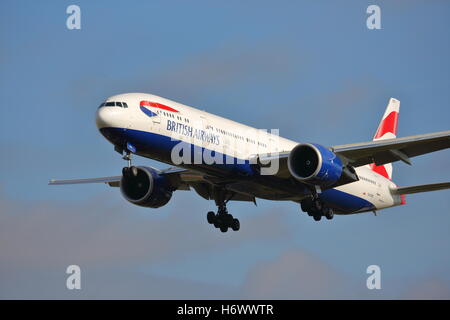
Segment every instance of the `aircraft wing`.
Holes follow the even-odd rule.
[[[352,166],[357,167],[372,163],[379,165],[398,161],[400,160],[411,165],[410,158],[421,155],[445,149],[450,147],[450,130],[441,132],[398,138],[367,142],[335,146],[331,148],[336,154],[340,156]]]
[[[51,185],[59,185],[80,184],[99,183],[103,183],[107,184],[112,187],[119,187],[122,176],[111,176],[107,177],[90,178],[76,179],[62,179],[64,180],[51,179],[48,184]],[[181,180],[179,175],[189,173],[189,170],[175,167],[171,167],[171,168],[160,170],[154,168],[159,174],[167,176],[171,181],[174,185],[178,186],[177,191],[178,189],[185,190],[189,190],[189,188],[182,184],[186,181]]]
[[[372,163],[379,165],[398,161],[402,161],[408,164],[411,164],[410,158],[421,155],[445,149],[450,147],[450,131],[441,132],[398,138],[334,146],[329,149],[339,155],[344,162],[354,167],[357,167]],[[287,164],[290,151],[284,151],[277,154],[258,155],[258,161],[263,164],[268,164],[272,161],[279,161],[279,170],[275,175],[281,178],[288,178],[290,175]]]
[[[159,174],[167,177],[176,188],[176,190],[190,190],[191,186],[199,195],[208,200],[214,199],[214,185],[221,184],[226,188],[227,184],[235,181],[233,180],[210,176],[192,170],[175,167],[171,167],[166,169],[160,170],[153,168],[158,171]],[[105,183],[112,187],[120,187],[120,183],[122,176],[111,176],[109,177],[88,178],[80,179],[65,179],[63,180],[51,179],[48,184],[52,185],[87,184],[92,183]],[[251,195],[237,192],[234,190],[229,190],[224,198],[235,201],[248,201],[255,202],[255,197]]]
[[[77,184],[100,183],[105,183],[110,185],[111,186],[119,186],[120,180],[121,180],[121,176],[113,176],[109,177],[90,178],[80,179],[70,179],[60,180],[52,179],[49,181],[49,185],[58,185]]]
[[[411,194],[425,192],[441,190],[448,189],[450,188],[450,182],[447,182],[443,183],[437,183],[424,185],[420,185],[405,187],[398,187],[392,190],[392,193],[401,195],[406,194]]]

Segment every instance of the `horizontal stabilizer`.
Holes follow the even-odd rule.
[[[445,182],[443,183],[437,183],[433,184],[421,185],[405,187],[399,187],[392,190],[393,193],[396,194],[402,195],[407,194],[411,194],[425,192],[441,190],[448,189],[450,188],[450,182]]]

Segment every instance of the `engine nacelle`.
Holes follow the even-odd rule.
[[[169,182],[167,178],[158,174],[156,170],[146,167],[140,166],[138,167],[124,168],[120,186],[121,192],[126,200],[136,205],[152,208],[158,208],[168,203],[172,196],[174,189]]]
[[[328,149],[318,144],[300,144],[293,148],[288,157],[288,168],[292,176],[299,181],[312,185],[316,185],[326,187],[336,184],[341,178],[345,169],[339,157],[334,153]]]

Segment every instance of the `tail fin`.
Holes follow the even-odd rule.
[[[394,98],[391,98],[381,121],[374,137],[373,141],[389,139],[396,138],[397,134],[398,120],[400,108],[400,101]],[[392,179],[393,168],[391,163],[379,166],[377,166],[373,163],[374,164],[370,164],[370,168],[375,172],[389,179]]]

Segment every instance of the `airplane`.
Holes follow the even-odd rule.
[[[275,132],[253,128],[231,120],[151,94],[139,93],[126,93],[109,97],[101,104],[96,113],[96,124],[100,132],[114,147],[127,163],[121,175],[88,179],[50,180],[49,185],[92,183],[105,183],[113,187],[119,187],[123,197],[132,204],[150,208],[158,208],[167,204],[176,190],[194,190],[204,199],[216,201],[217,213],[209,211],[206,216],[208,223],[224,232],[240,230],[240,221],[227,212],[228,201],[247,201],[256,203],[257,198],[282,201],[291,201],[299,204],[302,210],[318,222],[323,217],[330,220],[336,215],[346,215],[371,212],[406,204],[405,195],[450,188],[450,182],[404,187],[398,187],[392,180],[393,162],[401,161],[411,166],[412,157],[450,148],[450,130],[441,132],[396,138],[400,106],[400,100],[391,98],[372,141],[327,147],[319,144],[292,141],[281,137]],[[166,163],[172,167],[164,169],[132,165],[132,154]]]

